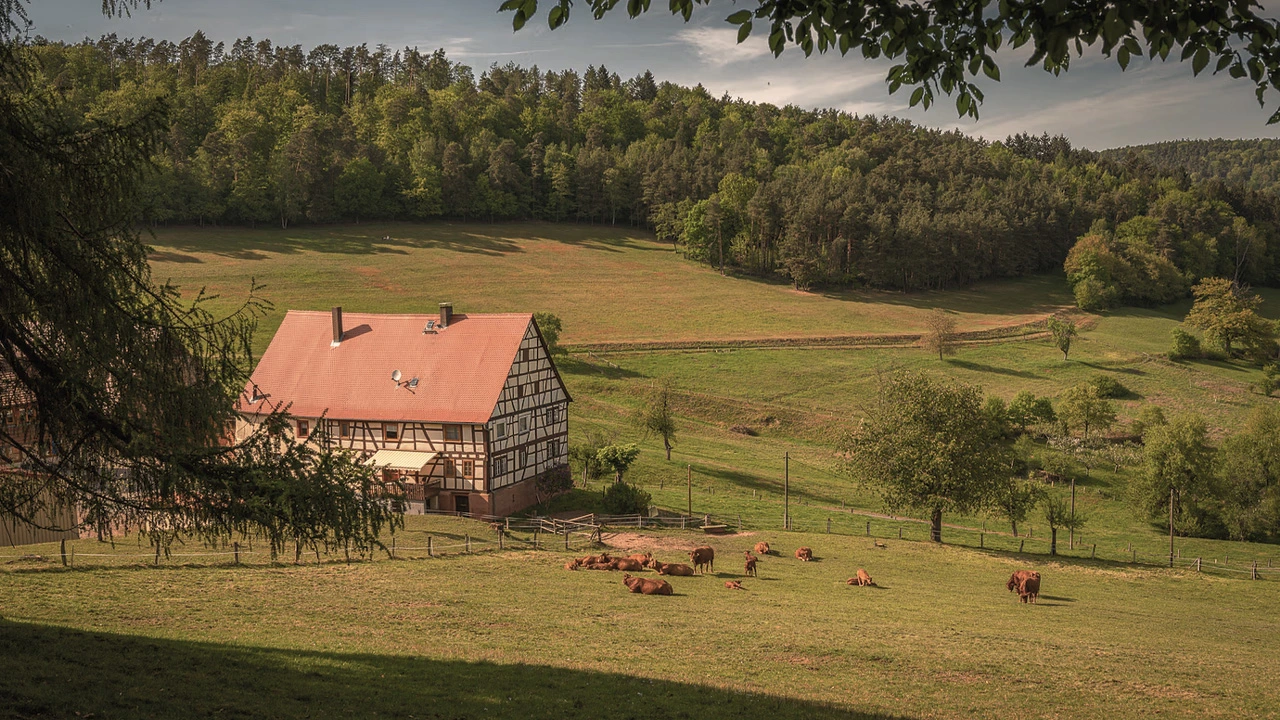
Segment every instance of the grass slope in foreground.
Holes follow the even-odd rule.
[[[1140,570],[1087,562],[1062,564],[924,543],[890,541],[887,549],[873,549],[867,539],[783,532],[713,539],[674,531],[631,541],[675,561],[690,544],[707,541],[719,550],[716,577],[673,578],[674,598],[626,594],[619,573],[564,571],[562,551],[512,551],[435,559],[310,566],[123,568],[91,570],[0,570],[0,717],[238,717],[316,717],[539,718],[726,717],[770,719],[881,716],[899,717],[1263,717],[1280,707],[1280,668],[1272,655],[1280,636],[1280,616],[1270,583],[1249,583],[1163,570]],[[742,549],[763,538],[784,554],[762,560],[759,579],[742,578],[746,592],[726,590],[723,580],[740,577]],[[1031,566],[1045,574],[1039,605],[1020,605],[1003,585],[1011,570]],[[410,518],[416,532],[487,535],[486,526],[450,518]],[[859,567],[867,568],[881,587],[860,589],[843,583]],[[799,545],[812,546],[819,561],[803,564],[788,556]]]

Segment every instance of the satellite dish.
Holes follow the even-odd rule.
[[[411,389],[415,389],[419,383],[419,377],[413,377],[408,383],[408,387]]]
[[[393,370],[391,377],[394,382],[399,383],[402,377],[401,371],[397,369],[398,370]]]

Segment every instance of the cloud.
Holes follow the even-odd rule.
[[[767,57],[770,53],[766,42],[761,38],[753,35],[741,44],[737,43],[737,31],[729,28],[690,28],[677,31],[677,38],[692,47],[700,60],[709,65],[719,67],[742,61]]]

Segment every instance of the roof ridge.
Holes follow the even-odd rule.
[[[386,318],[409,318],[438,317],[438,313],[427,312],[421,313],[385,313],[350,311],[343,310],[344,317],[355,316],[372,316]],[[461,312],[455,312],[454,317],[461,316],[471,318],[504,317],[511,318],[533,316],[532,312],[471,313]],[[329,316],[332,310],[306,310],[288,309],[285,314]]]

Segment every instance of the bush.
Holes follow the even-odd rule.
[[[1199,358],[1204,356],[1199,339],[1194,335],[1181,328],[1175,328],[1172,332],[1172,346],[1168,354],[1169,358],[1174,360]]]
[[[1096,389],[1099,397],[1112,399],[1124,397],[1129,394],[1129,390],[1117,380],[1110,376],[1100,374],[1093,377],[1088,384]]]
[[[1094,278],[1087,278],[1075,284],[1073,291],[1077,305],[1080,309],[1088,311],[1102,311],[1119,303],[1118,293],[1114,286],[1109,286]]]
[[[1257,388],[1260,393],[1269,397],[1280,389],[1280,365],[1273,363],[1264,367],[1263,373],[1263,377],[1257,384]]]
[[[603,492],[603,507],[608,514],[616,515],[647,514],[652,499],[650,493],[628,482],[617,482],[610,484]]]

